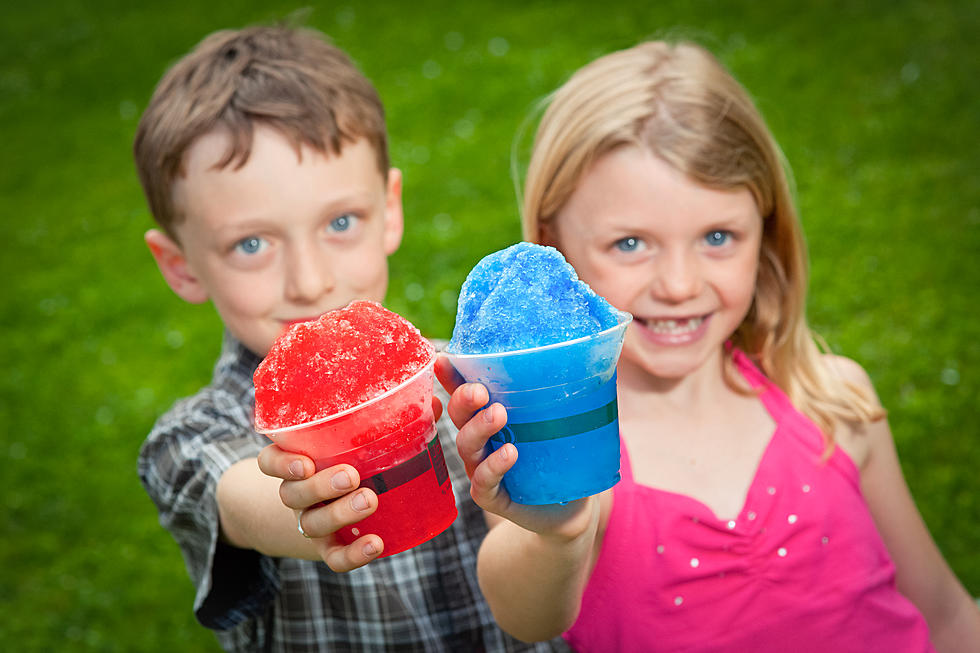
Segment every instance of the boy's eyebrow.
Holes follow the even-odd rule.
[[[379,201],[383,201],[384,195],[374,190],[365,189],[342,194],[324,201],[316,210],[320,220],[336,217],[339,212],[368,208]],[[237,234],[281,225],[275,214],[271,215],[253,214],[238,218],[230,218],[226,216],[218,221],[214,229],[220,236],[226,234],[232,236]]]

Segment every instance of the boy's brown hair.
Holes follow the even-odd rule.
[[[389,166],[384,110],[376,89],[345,53],[330,43],[323,34],[313,29],[278,25],[214,32],[202,41],[163,75],[138,125],[134,142],[134,159],[152,215],[165,232],[178,243],[175,227],[183,218],[173,201],[172,186],[182,171],[183,155],[199,137],[217,130],[230,134],[229,148],[216,167],[245,165],[250,155],[254,129],[258,125],[273,127],[293,143],[298,155],[303,144],[327,154],[339,155],[343,146],[364,137],[374,149],[379,170],[386,180]]]

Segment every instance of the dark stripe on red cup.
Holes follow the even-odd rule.
[[[379,495],[415,479],[431,469],[435,472],[437,484],[441,486],[449,478],[442,448],[437,435],[431,439],[425,450],[405,461],[393,467],[378,473],[362,481],[360,487],[368,487]]]

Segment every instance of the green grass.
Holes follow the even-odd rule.
[[[406,237],[391,262],[390,305],[432,336],[450,334],[457,288],[477,259],[520,238],[510,167],[512,137],[536,101],[597,55],[662,33],[697,38],[717,52],[753,93],[793,166],[812,259],[811,321],[837,350],[864,363],[885,402],[910,486],[930,529],[954,570],[974,595],[980,595],[980,447],[977,409],[980,339],[975,315],[980,247],[980,89],[974,36],[980,29],[980,6],[973,2],[701,2],[500,2],[484,5],[445,2],[324,4],[313,9],[307,22],[330,33],[376,83],[388,107],[393,161],[405,171]],[[163,284],[140,238],[151,223],[131,163],[130,146],[138,115],[165,67],[211,30],[283,17],[296,5],[274,1],[208,4],[182,1],[136,8],[125,2],[6,3],[0,11],[0,257],[0,338],[4,363],[0,375],[0,561],[0,650],[213,651],[213,637],[195,624],[190,609],[193,593],[176,546],[162,528],[135,475],[135,454],[157,414],[207,381],[219,343],[219,324],[211,308],[182,304]]]

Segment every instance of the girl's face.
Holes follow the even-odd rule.
[[[583,280],[615,306],[634,315],[625,340],[619,369],[667,380],[678,380],[721,356],[722,346],[743,320],[751,304],[755,289],[762,233],[762,220],[749,190],[721,191],[700,186],[645,149],[624,146],[601,157],[580,181],[574,193],[554,219],[553,240]]]

